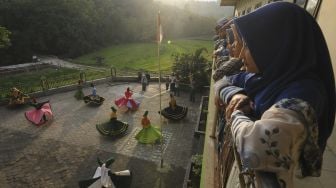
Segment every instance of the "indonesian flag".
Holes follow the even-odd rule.
[[[159,44],[160,44],[163,38],[162,28],[160,18],[160,10],[158,13],[158,18],[157,29],[158,27],[157,36],[157,40]]]

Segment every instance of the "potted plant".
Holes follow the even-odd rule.
[[[202,162],[203,158],[201,154],[196,154],[191,157],[190,163],[188,166],[185,179],[184,188],[199,188],[200,184],[200,179],[202,168]]]

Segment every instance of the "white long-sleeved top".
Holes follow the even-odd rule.
[[[296,112],[292,110],[283,108],[277,108],[273,105],[269,110],[265,111],[260,120],[253,121],[242,112],[237,110],[231,116],[232,120],[231,129],[234,142],[242,162],[243,169],[249,169],[276,173],[277,177],[281,182],[285,182],[287,188],[293,187],[294,170],[298,164],[299,159],[306,136],[307,132],[304,124],[306,120]]]

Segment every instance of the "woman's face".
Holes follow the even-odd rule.
[[[231,25],[231,26],[234,36],[234,41],[232,45],[232,49],[231,47],[232,51],[233,57],[238,58],[242,48],[242,42],[241,38],[240,38],[237,30],[234,24]]]
[[[244,41],[242,51],[240,57],[241,59],[242,57],[243,61],[246,72],[254,73],[258,73],[260,72],[251,54],[249,49],[245,43]]]
[[[219,33],[219,37],[222,39],[226,38],[226,30],[224,29],[220,29]]]
[[[234,45],[231,44],[229,40],[229,36],[227,33],[227,39],[228,43],[227,44],[227,49],[229,50],[229,54],[232,58],[234,56],[233,49]]]

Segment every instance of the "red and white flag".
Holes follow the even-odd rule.
[[[160,10],[158,13],[158,20],[157,29],[158,27],[157,36],[157,42],[160,44],[163,38],[162,28],[160,18]]]

